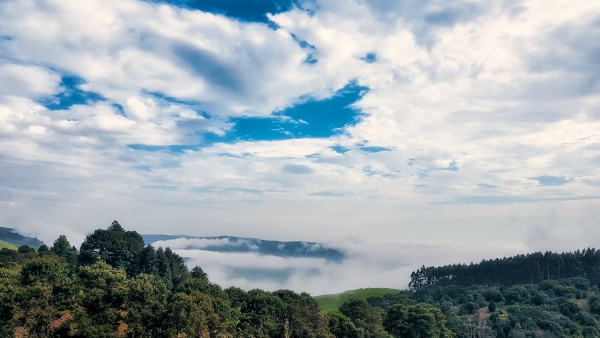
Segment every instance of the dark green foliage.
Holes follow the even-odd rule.
[[[506,287],[474,285],[468,286],[424,286],[412,294],[411,298],[422,302],[426,302],[442,310],[446,320],[446,326],[458,337],[593,337],[600,328],[598,323],[600,311],[600,292],[596,286],[589,285],[584,278],[568,278],[559,280],[550,280],[535,284],[515,285]],[[489,319],[480,310],[471,313],[476,307],[477,303],[479,307],[488,306]],[[382,304],[390,309],[388,302],[372,299],[371,304]],[[406,301],[402,301],[399,305],[406,307]],[[580,300],[576,297],[580,291]],[[454,306],[443,305],[450,303]],[[479,302],[482,298],[485,303]],[[388,331],[393,329],[387,326]],[[405,331],[404,336],[409,336]]]
[[[14,265],[18,261],[19,257],[20,256],[18,251],[13,250],[5,248],[1,248],[3,249],[0,249],[0,267],[8,267]]]
[[[240,320],[238,324],[237,331],[247,333],[249,337],[272,337],[281,336],[284,330],[284,321],[283,316],[286,304],[278,297],[269,292],[256,289],[248,291],[247,293],[240,289],[235,288],[231,288],[226,291],[230,299],[232,306],[240,310]]]
[[[158,259],[155,248],[149,245],[144,247],[140,255],[139,262],[139,273],[143,273],[153,275],[158,275],[159,271],[158,264]]]
[[[23,245],[19,247],[18,250],[19,253],[31,253],[35,252],[35,249],[27,245]]]
[[[132,276],[139,272],[139,260],[144,247],[144,242],[141,236],[135,231],[125,231],[117,221],[114,221],[107,230],[98,229],[86,237],[80,248],[79,263],[83,265],[90,265],[101,260],[116,268],[122,268],[127,272],[128,276]]]
[[[38,254],[41,255],[47,254],[49,251],[49,249],[47,245],[43,244],[38,248]]]
[[[36,257],[25,263],[20,271],[19,288],[14,289],[17,293],[14,299],[15,309],[10,320],[15,326],[23,327],[30,336],[50,336],[59,335],[68,329],[65,325],[69,321],[73,304],[77,302],[80,288],[70,270],[63,260],[51,257]]]
[[[579,314],[581,313],[581,309],[578,305],[571,301],[569,301],[562,303],[559,307],[560,313],[567,317],[571,319],[577,319]]]
[[[58,256],[62,257],[66,257],[70,254],[72,246],[71,245],[65,235],[60,235],[55,241],[50,249],[50,253],[51,252]]]
[[[506,285],[539,283],[545,280],[554,280],[568,278],[573,280],[573,287],[581,291],[589,290],[591,284],[600,284],[600,251],[593,248],[589,248],[582,251],[560,253],[547,252],[543,253],[539,252],[499,259],[483,260],[477,264],[457,264],[438,267],[422,267],[411,274],[410,289],[415,290],[427,285],[472,285],[476,284],[485,285]]]
[[[208,280],[208,276],[207,274],[201,267],[197,266],[193,268],[192,269],[190,272],[192,277],[200,279],[204,279]]]
[[[162,335],[165,326],[164,319],[167,314],[167,304],[169,292],[165,284],[159,279],[152,275],[146,274],[140,274],[133,278],[128,280],[126,299],[127,300],[123,308],[126,313],[126,315],[123,321],[128,327],[128,335],[136,337],[154,337]]]
[[[504,301],[504,296],[501,290],[497,288],[493,287],[485,291],[483,295],[486,301],[489,301],[500,302]]]
[[[327,314],[328,323],[330,332],[336,337],[353,338],[361,338],[362,336],[361,332],[354,324],[351,320],[339,311],[333,311]]]
[[[381,308],[386,310],[393,305],[397,304],[412,305],[416,304],[418,302],[413,298],[413,294],[406,292],[403,292],[395,294],[387,294],[380,297],[371,297],[366,300],[372,306]]]
[[[596,296],[589,298],[590,313],[597,315],[600,315],[600,297]]]
[[[165,260],[170,274],[172,283],[176,286],[190,276],[190,273],[187,268],[184,261],[180,256],[175,253],[168,247],[164,251]]]
[[[365,300],[348,300],[340,308],[340,312],[351,320],[361,333],[361,337],[390,337],[383,327],[383,323],[385,312],[378,308],[370,306]]]
[[[469,301],[461,306],[461,314],[472,314],[476,312],[479,308],[479,305],[476,303],[472,301]]]
[[[436,338],[453,337],[454,335],[446,326],[446,318],[439,309],[428,304],[404,305],[397,304],[388,309],[384,322],[385,329],[395,337],[418,338]]]
[[[296,293],[290,290],[279,290],[272,293],[283,302],[283,309],[280,313],[282,321],[284,325],[284,336],[288,336],[292,338],[311,337],[326,337],[330,336],[326,318],[320,311],[319,307],[315,299],[306,293]]]

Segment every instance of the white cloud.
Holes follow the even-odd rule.
[[[4,64],[0,66],[0,96],[7,96],[26,97],[39,98],[55,94],[61,91],[59,87],[60,81],[60,76],[54,72],[37,66],[28,66],[16,64]]]
[[[187,248],[192,248],[193,246],[194,250],[205,248],[209,246],[227,246],[231,247],[248,246],[250,243],[246,240],[241,239],[236,241],[233,241],[228,238],[216,238],[212,239],[204,238],[175,238],[177,239],[164,240],[158,241],[151,244],[155,247],[162,247],[164,248],[169,247],[174,250],[192,250]]]
[[[385,287],[406,289],[410,280],[410,273],[423,265],[439,265],[460,262],[464,263],[477,262],[484,258],[490,258],[494,255],[509,255],[518,252],[517,248],[489,247],[466,247],[417,245],[387,242],[370,242],[347,239],[339,240],[327,245],[347,252],[347,258],[341,262],[329,262],[323,259],[305,258],[286,258],[248,253],[222,253],[199,250],[174,250],[180,255],[189,259],[187,264],[190,268],[197,265],[201,267],[209,274],[209,278],[223,287],[236,286],[247,289],[258,288],[269,290],[286,289],[309,292],[314,295],[333,293],[364,287]],[[247,274],[252,268],[254,273]]]
[[[312,13],[296,9],[269,17],[279,28],[161,4],[130,0],[72,2],[19,0],[0,3],[0,194],[5,221],[18,217],[16,224],[60,224],[82,235],[115,219],[141,232],[175,232],[193,235],[230,235],[318,241],[344,233],[375,239],[400,239],[408,243],[477,243],[533,248],[540,243],[526,238],[541,226],[547,238],[554,238],[576,224],[591,224],[596,218],[583,211],[596,206],[600,190],[598,163],[600,141],[597,45],[599,3],[589,2],[573,5],[564,1],[438,2],[322,1]],[[155,146],[192,145],[236,129],[231,116],[267,116],[299,102],[328,97],[353,79],[370,90],[353,106],[364,113],[356,124],[329,138],[250,141],[240,140],[178,151],[134,149],[127,145]],[[69,90],[82,93],[84,99],[61,110],[49,110],[39,103]],[[569,177],[568,184],[544,187],[533,177]],[[61,77],[69,75],[82,81],[74,88],[61,87]],[[553,212],[563,214],[552,228],[543,228]],[[385,147],[390,151],[368,152],[364,147]],[[329,147],[344,146],[347,151],[342,155]],[[315,48],[302,48],[292,35]],[[369,53],[376,55],[371,64],[362,59]],[[85,101],[85,92],[102,97]],[[313,52],[317,63],[303,62]]]

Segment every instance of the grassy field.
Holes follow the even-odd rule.
[[[14,245],[5,241],[1,240],[0,241],[0,249],[5,248],[16,250],[18,249],[17,246]]]
[[[363,289],[352,290],[337,294],[316,296],[314,297],[319,305],[323,313],[327,313],[336,310],[346,301],[352,299],[362,299],[366,300],[370,297],[379,297],[388,294],[396,294],[401,292],[401,290],[385,288],[367,288]]]

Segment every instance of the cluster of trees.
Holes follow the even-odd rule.
[[[411,274],[411,280],[409,286],[413,291],[427,285],[438,285],[442,286],[455,285],[492,285],[497,284],[504,285],[527,284],[538,283],[546,280],[576,277],[583,277],[594,283],[600,282],[600,251],[593,248],[589,248],[581,251],[563,253],[539,252],[499,259],[484,260],[477,264],[456,264],[437,267],[422,267]]]
[[[369,305],[366,301],[348,301],[337,311],[327,314],[322,313],[315,299],[308,294],[284,290],[269,292],[257,289],[247,291],[234,287],[224,289],[210,282],[205,272],[199,267],[188,270],[182,258],[168,248],[164,249],[145,245],[141,236],[133,231],[126,231],[116,220],[107,230],[99,229],[88,235],[79,249],[72,246],[63,234],[49,247],[42,245],[36,250],[23,244],[18,250],[0,249],[0,337],[231,337],[332,338],[451,337],[452,333],[445,325],[445,318],[440,309],[424,304],[397,305],[386,310]]]
[[[600,291],[597,284],[592,284],[587,278],[579,277],[556,280],[547,280],[534,284],[520,284],[507,286],[499,285],[490,286],[478,285],[456,285],[446,286],[430,285],[424,286],[415,291],[369,299],[369,304],[385,309],[400,304],[429,304],[444,313],[447,327],[458,337],[496,337],[500,338],[519,337],[600,337]]]
[[[497,285],[492,286],[476,285],[465,286],[459,285],[444,286],[430,285],[415,290],[369,298],[365,301],[351,300],[345,303],[339,310],[328,314],[331,331],[338,337],[412,337],[503,338],[530,337],[576,337],[585,338],[600,337],[600,289],[586,278],[575,277],[558,280],[546,280],[537,284]],[[337,318],[337,313],[351,319],[350,323]],[[360,328],[369,328],[366,335],[360,335]]]

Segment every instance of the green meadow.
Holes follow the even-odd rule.
[[[319,305],[323,313],[328,313],[338,309],[346,301],[352,299],[361,299],[365,300],[371,297],[380,297],[389,294],[397,294],[401,292],[401,290],[386,288],[365,288],[347,291],[342,293],[317,296],[314,297]]]

